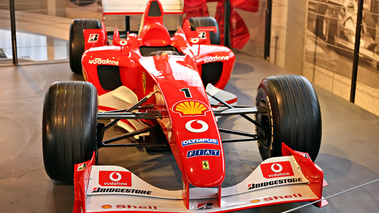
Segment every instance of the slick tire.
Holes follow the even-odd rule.
[[[223,67],[223,63],[221,62],[214,62],[212,63],[203,64],[202,67],[202,72],[201,76],[204,86],[205,88],[209,82],[213,85],[216,85],[219,80],[221,76]],[[217,28],[217,32],[216,33],[212,32],[210,32],[210,38],[211,44],[219,45],[220,43],[220,35],[219,31],[218,24],[215,18],[211,17],[194,17],[189,19],[189,21],[191,25],[191,30],[196,30],[197,27],[200,27],[213,26]]]
[[[197,27],[200,27],[213,26],[217,28],[217,32],[216,33],[212,32],[210,32],[210,38],[211,44],[215,44],[219,45],[220,43],[220,36],[218,24],[215,18],[211,17],[192,17],[194,18],[190,18],[189,21],[191,26],[191,30],[196,30]]]
[[[256,115],[257,122],[262,126],[257,128],[258,140],[258,145],[260,154],[263,159],[277,156],[281,156],[282,141],[291,148],[297,151],[307,152],[313,161],[316,159],[320,148],[322,130],[321,115],[318,98],[312,84],[305,77],[297,75],[284,75],[280,76],[273,76],[263,79],[258,88],[256,99],[256,106],[264,107],[268,113],[261,113]]]
[[[82,68],[81,59],[84,52],[85,44],[83,34],[83,30],[86,29],[100,29],[101,25],[99,21],[94,19],[74,19],[71,24],[70,26],[69,43],[69,55],[70,67],[73,73],[82,74]]]
[[[93,152],[96,151],[97,141],[96,129],[97,125],[97,113],[98,109],[97,94],[96,88],[90,83],[86,82],[56,82],[50,86],[46,94],[43,109],[43,132],[42,136],[43,146],[43,154],[44,164],[46,172],[51,179],[69,184],[73,182],[74,165],[91,159]]]

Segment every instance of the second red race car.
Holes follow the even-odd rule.
[[[191,212],[195,211],[226,212],[282,203],[320,200],[325,183],[322,170],[313,162],[319,151],[321,139],[321,114],[317,96],[311,84],[306,78],[296,75],[273,76],[263,79],[258,88],[255,106],[238,106],[236,96],[223,90],[231,75],[235,59],[233,51],[226,47],[218,45],[219,37],[217,22],[208,16],[187,20],[172,36],[163,25],[164,10],[160,0],[151,0],[147,3],[138,34],[131,33],[121,34],[116,27],[110,40],[104,24],[96,20],[73,20],[70,34],[70,64],[73,72],[83,73],[85,81],[65,81],[53,83],[46,93],[43,114],[43,150],[45,170],[51,179],[74,184],[75,192],[74,212]],[[121,146],[147,147],[151,148],[166,147],[171,151],[181,171],[183,188],[175,191],[158,188],[146,182],[127,169],[119,166],[96,164],[99,148]],[[264,161],[242,182],[230,187],[222,187],[225,176],[225,162],[223,144],[231,141],[220,136],[220,132],[245,136],[234,141],[258,141],[259,151]],[[255,133],[218,128],[217,121],[219,117],[240,115],[252,123]],[[126,134],[104,140],[104,133],[114,125],[118,125],[127,130]],[[138,143],[113,143],[126,138],[135,138]],[[106,0],[103,4],[104,13],[111,14],[107,9]],[[117,15],[123,14],[119,6]],[[324,206],[325,202],[320,201],[318,206]]]

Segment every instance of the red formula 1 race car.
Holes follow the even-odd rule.
[[[223,90],[230,77],[235,59],[233,52],[224,46],[217,45],[218,30],[217,23],[210,17],[187,20],[172,36],[163,25],[162,18],[164,14],[162,4],[157,0],[150,0],[146,7],[138,35],[130,32],[124,38],[116,28],[109,40],[104,25],[94,20],[74,20],[71,27],[71,67],[74,72],[82,72],[86,82],[57,82],[51,85],[46,94],[43,115],[43,150],[45,170],[52,180],[74,183],[75,193],[74,212],[193,212],[198,210],[208,212],[226,212],[282,203],[321,200],[324,183],[322,170],[312,162],[319,152],[321,137],[321,116],[317,96],[310,82],[303,77],[295,75],[274,76],[264,79],[259,86],[256,98],[256,106],[250,107],[236,105],[236,96]],[[182,173],[183,190],[167,190],[150,185],[127,169],[119,166],[97,165],[98,149],[105,147],[131,146],[129,143],[112,143],[130,137],[138,139],[132,146],[153,148],[166,147],[171,151]],[[258,140],[259,151],[264,161],[242,182],[230,187],[222,187],[225,176],[223,144],[229,141],[220,137],[220,132],[244,136],[243,141]],[[256,127],[256,134],[218,128],[217,117],[238,115],[244,117]],[[104,140],[104,132],[116,124],[127,130],[126,134]],[[319,201],[320,207],[326,203]]]

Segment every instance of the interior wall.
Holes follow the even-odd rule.
[[[272,15],[270,59],[271,62],[296,74],[301,74],[303,69],[304,47],[304,40],[306,17],[306,12],[307,2],[305,1],[273,0],[272,9]]]
[[[307,1],[288,1],[287,20],[286,29],[287,33],[286,40],[286,51],[285,49],[286,54],[284,68],[293,72],[297,74],[302,74],[303,67],[304,41],[305,30],[306,18],[306,11]]]
[[[358,11],[358,1],[332,1],[308,0],[306,26],[304,43],[305,41],[304,51],[305,55],[303,65],[303,74],[315,84],[349,101],[350,101],[351,82],[353,71],[353,58]],[[357,85],[355,93],[355,104],[379,116],[379,59],[377,39],[378,14],[379,8],[375,1],[367,0],[363,0],[363,13],[361,37],[359,51]]]

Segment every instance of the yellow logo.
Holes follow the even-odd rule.
[[[207,110],[208,112],[208,107],[204,104],[200,102],[196,101],[182,101],[184,102],[180,102],[174,105],[173,110],[174,108],[174,111],[179,113],[183,116],[194,115],[204,115]]]
[[[110,205],[102,205],[103,210],[104,209],[109,209],[113,207]]]
[[[207,161],[202,161],[203,170],[209,170],[210,169],[209,164],[209,162]]]

